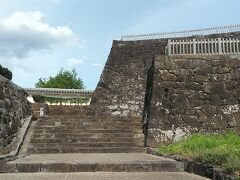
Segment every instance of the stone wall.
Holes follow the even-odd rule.
[[[144,105],[144,101],[146,90],[146,84],[149,67],[150,69],[155,56],[161,54],[165,52],[166,41],[156,40],[158,41],[140,41],[130,42],[114,41],[112,47],[111,51],[103,71],[101,77],[91,101],[91,105],[97,106],[97,111],[103,111],[111,115],[134,116],[142,116]]]
[[[233,129],[240,130],[240,61],[240,57],[228,56],[209,56],[203,57],[199,56],[187,57],[174,57],[160,56],[155,59],[155,67],[152,97],[150,109],[150,114],[147,145],[154,146],[161,144],[167,144],[180,139],[185,135],[195,132],[221,132],[227,129]]]
[[[11,81],[4,77],[0,75],[0,155],[5,154],[7,154],[12,151],[16,147],[18,139],[18,133],[20,129],[24,123],[24,119],[31,114],[31,109],[30,104],[27,100],[27,95],[24,90],[11,82]]]
[[[95,106],[98,112],[104,112],[112,116],[138,116],[142,118],[143,122],[143,130],[145,134],[145,145],[150,146],[157,146],[163,144],[167,144],[179,140],[185,136],[194,132],[222,132],[227,129],[235,129],[240,131],[239,96],[239,81],[239,58],[230,56],[189,56],[169,57],[165,54],[167,42],[167,38],[162,40],[124,41],[114,41],[112,48],[99,82],[92,99],[91,104]],[[210,35],[209,38],[225,37],[240,37],[239,33],[228,33],[226,34]],[[196,38],[204,38],[203,36],[197,37]]]

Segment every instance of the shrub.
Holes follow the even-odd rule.
[[[45,102],[45,100],[43,96],[37,95],[33,95],[32,98],[33,96],[34,101],[40,103]]]
[[[0,74],[10,80],[12,80],[12,72],[6,68],[5,68],[0,65]]]

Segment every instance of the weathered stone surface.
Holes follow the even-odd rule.
[[[162,40],[156,40],[154,41],[144,41],[130,42],[114,41],[112,47],[111,51],[94,94],[92,99],[91,104],[100,107],[96,110],[101,112],[105,111],[107,115],[108,114],[115,116],[141,116],[144,108],[144,102],[146,87],[146,83],[147,79],[148,71],[152,64],[152,62],[155,56],[165,52],[165,46],[167,42]],[[168,73],[165,78],[170,80],[174,80],[174,75]]]
[[[236,108],[240,101],[240,58],[235,56],[199,56],[165,56],[167,40],[158,40],[136,41],[130,42],[114,41],[109,57],[93,97],[91,104],[98,107],[98,111],[114,116],[138,116],[142,119],[145,135],[146,145],[153,146],[157,146],[161,144],[167,144],[173,141],[177,128],[183,129],[190,133],[185,133],[182,138],[192,132],[209,132],[228,129],[237,129],[240,113],[239,108]],[[222,35],[219,37],[228,37],[229,35]]]
[[[156,64],[162,64],[156,67],[155,66],[153,86],[149,120],[149,127],[147,143],[148,146],[158,146],[162,144],[168,144],[174,141],[175,133],[174,128],[171,127],[186,129],[189,133],[183,133],[182,138],[192,132],[197,132],[201,131],[208,132],[223,130],[230,128],[235,128],[239,122],[240,111],[239,108],[239,81],[240,81],[238,64],[240,63],[240,59],[231,59],[231,57],[226,57],[222,58],[210,56],[202,59],[192,57],[190,58],[167,58],[164,56],[158,56],[154,59]],[[169,79],[162,78],[163,72],[171,73],[176,76],[175,80],[169,81]],[[166,66],[166,58],[168,62]],[[164,112],[168,112],[167,116]],[[172,66],[171,70],[168,69]]]
[[[0,75],[0,155],[5,154],[7,154],[12,151],[13,148],[15,148],[18,134],[19,130],[22,126],[24,124],[23,119],[29,115],[31,114],[31,109],[30,104],[27,100],[27,95],[22,88],[21,88],[14,84],[9,80]]]
[[[215,94],[225,93],[226,91],[226,86],[224,82],[208,82],[204,84],[204,92],[208,93]]]

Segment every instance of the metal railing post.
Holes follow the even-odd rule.
[[[168,49],[168,55],[171,55],[171,39],[168,39],[168,47],[167,45]]]
[[[239,54],[239,41],[240,40],[236,39],[237,49],[237,54]]]
[[[193,39],[193,53],[195,56],[196,52],[196,39]]]
[[[217,53],[222,54],[222,44],[221,46],[222,41],[221,38],[218,38],[218,48],[219,52]]]

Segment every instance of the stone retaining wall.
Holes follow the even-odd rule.
[[[164,53],[166,52],[167,38],[161,40],[129,41],[114,41],[110,54],[92,99],[91,104],[96,106],[96,110],[112,116],[138,116],[142,118],[143,124],[143,130],[145,134],[145,145],[154,147],[163,144],[167,144],[181,139],[185,136],[195,132],[220,133],[228,129],[232,129],[240,131],[240,93],[240,58],[236,56],[225,55],[215,56],[168,56]],[[239,33],[227,33],[205,36],[212,38],[222,37],[226,38],[231,37],[240,37]],[[204,35],[199,37],[187,37],[190,38],[204,38]],[[178,38],[182,40],[188,38]]]
[[[142,116],[144,105],[144,101],[146,90],[146,83],[147,79],[148,71],[152,64],[152,62],[155,56],[165,52],[166,41],[157,40],[155,41],[142,41],[130,42],[114,41],[112,47],[111,51],[101,76],[100,80],[94,93],[91,101],[91,105],[97,106],[97,111],[104,111],[108,114],[112,115],[129,116]]]
[[[24,119],[29,116],[31,115],[31,109],[30,104],[27,100],[27,95],[25,91],[21,88],[16,85],[6,78],[0,75],[0,155],[7,154],[11,152],[17,146],[17,142],[19,138],[19,131],[25,122]]]
[[[189,57],[170,57],[160,56],[155,59],[155,67],[152,98],[151,103],[147,145],[152,146],[156,146],[160,144],[167,144],[180,139],[185,135],[195,132],[220,132],[229,129],[233,129],[240,130],[240,61],[240,57],[223,56]]]

